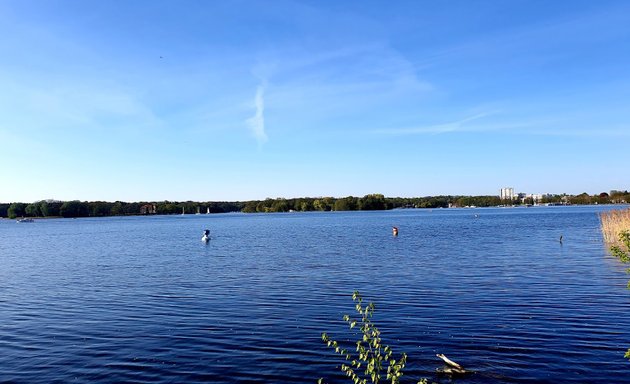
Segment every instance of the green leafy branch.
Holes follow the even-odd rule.
[[[619,239],[622,246],[614,245],[610,247],[611,252],[614,256],[619,258],[623,263],[630,263],[630,231],[622,231],[619,235]]]
[[[360,316],[359,320],[347,315],[343,315],[343,320],[348,323],[351,330],[358,326],[360,338],[356,342],[356,350],[353,352],[341,347],[338,342],[330,338],[326,333],[322,333],[322,340],[346,361],[339,369],[355,384],[379,383],[383,377],[392,384],[396,384],[400,382],[408,356],[404,353],[397,359],[393,357],[393,351],[391,347],[382,343],[381,333],[371,320],[376,306],[371,302],[364,305],[363,300],[359,292],[355,291],[352,296],[356,311]],[[426,379],[421,379],[418,384],[427,384]],[[317,383],[322,384],[323,379],[319,379]],[[384,372],[386,366],[386,375]]]

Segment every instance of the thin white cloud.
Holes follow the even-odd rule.
[[[532,135],[545,136],[571,137],[594,138],[625,138],[630,137],[630,129],[619,127],[603,127],[605,128],[589,129],[574,129],[540,130],[529,131],[524,133]]]
[[[22,136],[32,135],[38,131],[53,131],[58,134],[76,131],[80,132],[105,130],[111,133],[126,134],[133,132],[144,133],[146,129],[153,129],[162,125],[162,121],[139,96],[118,87],[107,87],[96,81],[91,82],[86,80],[83,84],[73,84],[63,85],[52,83],[33,85],[28,82],[17,82],[0,75],[0,81],[5,87],[0,93],[0,127]]]
[[[403,53],[384,43],[373,43],[369,44],[346,45],[342,48],[328,47],[302,48],[287,48],[264,52],[263,58],[253,70],[253,74],[262,79],[273,79],[274,83],[273,95],[266,95],[268,101],[272,101],[275,108],[292,113],[299,111],[303,115],[309,115],[311,120],[332,115],[358,113],[363,114],[377,105],[403,98],[423,99],[432,93],[435,89],[434,85],[419,77],[413,66]]]
[[[461,61],[465,57],[476,56],[488,57],[488,55],[510,55],[513,61],[518,57],[531,55],[532,51],[536,52],[535,58],[529,57],[528,62],[530,66],[532,60],[544,61],[553,52],[554,58],[563,53],[557,49],[549,50],[542,49],[549,46],[563,46],[565,41],[574,41],[576,35],[587,36],[589,41],[607,40],[612,35],[626,34],[628,15],[626,4],[622,3],[618,5],[599,7],[597,11],[590,9],[586,11],[577,9],[573,12],[565,12],[563,16],[550,20],[542,20],[523,26],[511,27],[504,29],[499,33],[466,39],[462,42],[427,53],[424,58],[413,61],[414,69],[419,70],[439,66],[456,61]]]
[[[484,112],[456,121],[442,124],[416,127],[397,128],[381,129],[372,131],[379,134],[398,135],[432,134],[438,134],[465,130],[465,125],[470,122],[496,114],[496,112]]]
[[[264,112],[264,100],[265,84],[264,82],[257,87],[256,95],[254,100],[255,112],[254,116],[246,120],[246,122],[251,132],[258,142],[260,146],[269,140],[265,131]]]
[[[592,126],[563,118],[554,118],[514,122],[510,121],[488,123],[478,120],[498,114],[498,112],[487,112],[474,115],[457,121],[441,124],[416,127],[379,129],[370,132],[377,134],[397,136],[412,135],[427,135],[460,132],[499,132],[517,135],[544,136],[587,137],[630,137],[630,131],[624,126]]]

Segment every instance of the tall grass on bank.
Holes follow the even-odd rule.
[[[621,247],[624,246],[622,236],[623,232],[630,232],[630,209],[623,209],[621,210],[613,210],[600,213],[601,229],[605,243],[609,248],[613,246]]]
[[[604,240],[612,255],[618,258],[624,263],[630,263],[630,209],[616,210],[600,213],[601,227]],[[625,354],[626,358],[630,359],[630,348]],[[627,287],[630,289],[630,280]],[[630,268],[626,271],[630,274]]]

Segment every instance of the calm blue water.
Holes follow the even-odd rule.
[[[0,382],[34,382],[269,383],[313,382],[323,376],[329,383],[346,382],[338,374],[339,359],[319,339],[324,330],[340,341],[351,338],[341,317],[354,310],[350,295],[356,288],[377,305],[375,320],[386,342],[409,355],[406,378],[427,377],[450,383],[449,377],[435,377],[435,369],[443,366],[434,354],[442,353],[477,373],[455,380],[459,383],[610,383],[630,383],[630,364],[622,356],[630,344],[630,298],[624,266],[605,252],[598,228],[597,207],[508,208],[504,209],[403,210],[382,212],[343,212],[251,215],[238,214],[186,216],[40,220],[30,224],[0,220]],[[207,246],[199,240],[205,227],[211,229],[214,238]],[[391,236],[391,225],[400,227],[400,237]]]

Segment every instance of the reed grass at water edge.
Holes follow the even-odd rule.
[[[601,228],[605,243],[610,250],[611,254],[618,258],[623,263],[630,263],[630,209],[616,210],[600,213]],[[630,348],[625,352],[625,358],[630,359]],[[630,290],[630,280],[627,285]],[[630,267],[627,271],[630,273]]]
[[[604,240],[607,247],[616,246],[621,246],[622,242],[620,238],[620,234],[625,231],[630,231],[630,207],[629,209],[613,210],[600,213],[601,228]]]

